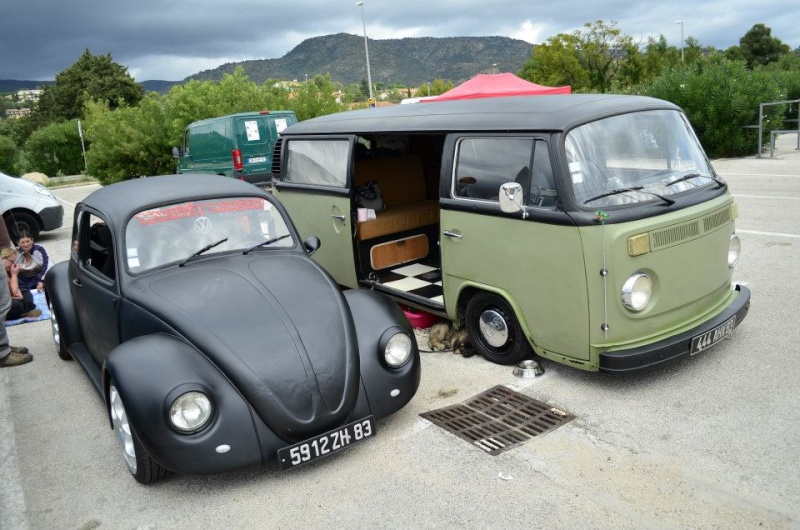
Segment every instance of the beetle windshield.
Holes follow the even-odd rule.
[[[259,197],[226,197],[207,200],[183,202],[139,212],[129,220],[126,230],[126,248],[127,264],[132,273],[138,273],[170,263],[182,261],[207,246],[212,245],[203,255],[232,251],[242,251],[269,240],[276,240],[266,248],[286,248],[295,246],[294,239],[279,211],[268,201]]]
[[[666,204],[664,197],[724,185],[714,174],[689,124],[680,112],[668,110],[657,110],[632,113],[606,118],[577,127],[567,134],[565,145],[573,190],[578,203],[588,208],[634,205],[656,201]]]

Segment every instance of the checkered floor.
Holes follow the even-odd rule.
[[[441,269],[417,263],[400,267],[392,270],[379,273],[379,282],[383,286],[412,294],[429,299],[438,304],[444,304],[442,286]]]

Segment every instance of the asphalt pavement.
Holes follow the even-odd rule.
[[[379,422],[377,438],[301,469],[281,474],[274,465],[216,476],[174,476],[150,487],[137,484],[128,474],[102,402],[76,363],[61,361],[56,355],[48,321],[9,327],[12,343],[28,345],[36,359],[24,366],[0,370],[0,529],[103,528],[121,529],[238,528],[800,528],[800,413],[796,404],[800,367],[800,332],[795,311],[800,304],[800,155],[793,136],[780,136],[774,157],[715,160],[715,168],[727,180],[739,206],[737,229],[744,251],[733,277],[753,290],[750,314],[730,337],[704,353],[649,373],[619,376],[581,371],[544,361],[545,375],[534,379],[518,379],[509,367],[496,366],[476,357],[466,359],[449,353],[424,353],[421,389],[408,406],[395,415]],[[423,413],[466,400],[496,385],[504,385],[576,416],[573,422],[493,457],[419,416]],[[39,237],[55,261],[68,258],[72,205],[98,185],[56,189],[69,214],[63,229]]]

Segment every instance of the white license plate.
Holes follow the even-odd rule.
[[[734,316],[715,328],[693,338],[691,342],[690,355],[694,355],[703,351],[709,348],[730,334],[736,328],[736,316]]]
[[[290,469],[329,455],[374,436],[375,432],[374,421],[372,415],[364,418],[285,448],[280,449],[277,454],[279,463],[282,470]]]
[[[258,157],[252,157],[248,159],[248,162],[252,164],[257,163],[261,163],[266,162],[266,157],[262,156]]]

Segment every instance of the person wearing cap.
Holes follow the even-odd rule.
[[[12,304],[12,298],[10,289],[6,286],[0,286],[0,367],[9,367],[21,365],[30,362],[33,358],[26,347],[11,346],[5,325],[5,321]],[[9,248],[14,248],[6,226],[5,222],[0,222],[0,249]],[[8,284],[8,274],[4,266],[2,274],[5,276],[6,284]]]

